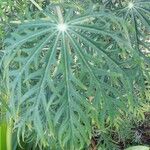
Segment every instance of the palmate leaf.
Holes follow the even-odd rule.
[[[127,34],[122,25],[122,21],[108,12],[103,11],[99,12],[95,12],[80,15],[73,10],[63,9],[58,12],[58,18],[55,9],[48,15],[46,21],[40,18],[18,26],[17,30],[6,39],[5,43],[6,47],[1,63],[1,67],[7,82],[7,86],[10,92],[9,106],[11,110],[11,116],[14,120],[14,128],[17,129],[18,141],[22,135],[22,139],[35,138],[40,143],[45,146],[49,146],[51,139],[56,140],[59,144],[61,148],[68,149],[81,149],[90,143],[91,136],[92,124],[96,124],[99,127],[104,127],[106,122],[110,122],[110,125],[115,125],[115,119],[131,113],[138,104],[133,97],[133,90],[132,81],[127,75],[125,70],[126,66],[119,64],[128,61],[136,62],[137,57],[134,58],[134,52],[132,48]],[[126,54],[126,58],[120,57],[123,50]],[[34,137],[28,133],[32,131]],[[63,15],[64,18],[59,18]],[[111,52],[115,55],[110,55]],[[62,11],[61,15],[59,13]]]
[[[124,8],[120,9],[119,13],[124,15],[122,16],[128,21],[129,21],[132,26],[130,30],[132,30],[134,34],[131,37],[132,45],[133,43],[140,52],[141,52],[141,49],[143,53],[144,49],[148,54],[149,48],[149,42],[150,41],[146,42],[148,40],[147,38],[149,34],[150,30],[150,12],[149,8],[150,6],[150,2],[148,0],[142,1],[144,0],[136,0],[138,1],[134,1],[127,3],[127,4]]]
[[[135,96],[138,100],[139,98],[146,99],[144,98],[145,92],[146,90],[149,85],[149,82],[147,85],[146,81],[149,80],[149,69],[148,69],[150,65],[149,56],[150,49],[149,48],[150,43],[149,39],[150,27],[150,1],[148,0],[132,0],[134,1],[127,2],[125,7],[120,9],[119,12],[122,16],[122,17],[126,19],[129,24],[129,28],[128,28],[130,35],[130,40],[139,58],[143,58],[133,67],[135,68],[131,70],[127,70],[130,75],[132,71],[135,70],[135,74],[139,75],[137,76],[133,76],[131,80],[135,81],[134,82],[134,86],[135,86],[137,91],[136,92]],[[143,68],[141,71],[141,67]]]

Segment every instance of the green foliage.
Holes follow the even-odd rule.
[[[91,144],[92,132],[92,127],[96,126],[100,136],[99,149],[119,149],[116,144],[116,139],[112,140],[111,130],[115,130],[123,141],[123,135],[126,139],[124,129],[128,129],[127,120],[140,120],[144,119],[144,113],[148,111],[149,107],[147,105],[149,98],[147,93],[150,82],[149,42],[148,39],[150,31],[149,11],[150,1],[137,1],[130,3],[122,1],[118,2],[108,1],[91,2],[87,6],[88,0],[83,4],[73,2],[51,3],[45,8],[42,3],[39,4],[32,0],[32,8],[28,9],[24,12],[25,16],[20,20],[15,20],[12,32],[6,35],[0,55],[0,64],[2,76],[2,84],[6,86],[9,101],[1,100],[8,110],[5,116],[13,121],[13,130],[17,135],[18,143],[36,141],[35,148],[37,144],[42,149],[67,149],[74,150],[83,149]],[[27,3],[21,6],[29,6]],[[16,8],[12,8],[19,12]]]

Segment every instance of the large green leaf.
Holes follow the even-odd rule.
[[[127,74],[136,67],[138,61],[143,57],[136,55],[137,49],[133,48],[123,20],[114,16],[111,12],[107,11],[93,12],[82,14],[69,8],[63,8],[55,7],[43,14],[47,15],[45,19],[41,18],[42,14],[35,19],[21,24],[17,28],[5,41],[5,47],[4,54],[0,62],[7,88],[10,93],[9,103],[10,113],[8,111],[8,117],[12,116],[14,123],[14,127],[17,131],[18,140],[20,143],[20,137],[25,141],[29,139],[36,139],[37,144],[42,143],[43,147],[51,146],[51,141],[55,141],[55,149],[58,145],[63,149],[83,149],[85,144],[89,146],[92,135],[92,128],[93,124],[102,128],[109,122],[111,126],[117,126],[120,122],[117,120],[123,120],[123,116],[127,116],[138,111],[140,103],[134,96],[135,92],[133,83],[134,83],[135,74]]]

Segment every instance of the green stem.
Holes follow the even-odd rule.
[[[0,150],[6,150],[7,149],[6,146],[6,137],[7,127],[7,123],[6,122],[2,122],[0,125]]]
[[[34,1],[34,0],[30,0],[40,11],[44,10],[38,5],[39,4]]]
[[[6,135],[7,135],[6,139],[7,143],[7,150],[12,150],[12,121],[11,118],[7,126],[7,131]]]

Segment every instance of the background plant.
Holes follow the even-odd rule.
[[[11,110],[6,113],[7,118],[13,125],[11,130],[17,135],[18,143],[21,145],[30,141],[36,141],[36,144],[42,149],[79,149],[88,148],[91,143],[91,140],[97,136],[98,142],[93,146],[98,145],[99,149],[118,149],[119,142],[124,143],[129,137],[129,132],[134,139],[134,133],[130,130],[133,126],[132,122],[138,122],[145,119],[145,114],[148,110],[149,92],[149,15],[149,1],[137,1],[133,2],[125,1],[104,1],[64,2],[60,2],[54,1],[50,3],[45,1],[37,3],[34,0],[20,5],[27,8],[22,15],[23,19],[19,19],[19,15],[11,21],[8,19],[4,8],[2,30],[6,30],[3,25],[7,23],[11,26],[8,34],[1,36],[4,40],[1,52],[1,62],[2,84],[6,86],[8,98],[7,107]],[[19,4],[15,1],[19,5],[19,9],[8,3],[2,3],[2,7],[7,8],[8,4],[11,13],[11,9],[15,10],[17,14],[21,14],[21,8]],[[116,140],[113,136],[117,137]]]

